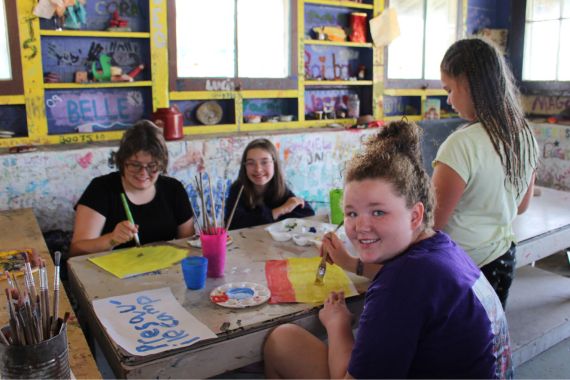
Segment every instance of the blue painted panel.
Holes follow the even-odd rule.
[[[196,116],[196,110],[206,100],[184,100],[182,101],[171,101],[170,104],[176,106],[182,112],[184,119],[184,126],[203,125],[198,120]],[[223,100],[215,100],[222,107],[223,115],[221,121],[217,124],[231,124],[235,123],[235,114],[234,99],[227,99]]]
[[[42,62],[45,73],[51,72],[58,75],[60,82],[73,82],[75,71],[91,71],[93,58],[97,59],[102,53],[112,58],[111,65],[122,67],[123,73],[127,73],[140,64],[145,64],[146,68],[136,77],[136,81],[145,80],[150,80],[150,53],[148,40],[115,38],[53,37],[43,37],[41,41],[42,49]],[[94,50],[100,52],[95,56],[89,54]]]
[[[244,99],[243,104],[244,116],[253,115],[269,116],[290,115],[297,115],[297,104],[298,106],[297,98],[291,98],[289,99]]]
[[[15,133],[15,137],[27,137],[28,134],[27,129],[27,124],[25,106],[23,105],[2,105],[0,108],[0,130],[5,130],[10,131]]]
[[[315,111],[323,111],[324,105],[330,105],[334,106],[335,111],[347,111],[347,104],[350,94],[357,94],[362,100],[362,97],[356,89],[348,89],[344,88],[342,89],[329,89],[307,90],[305,94],[305,114],[308,119],[313,118]],[[363,105],[363,101],[361,100],[361,108]],[[362,109],[360,114],[363,114]]]
[[[80,132],[94,132],[114,130],[124,130],[142,118],[148,118],[152,109],[152,97],[150,88],[114,88],[112,89],[52,90],[46,90],[45,99],[49,134],[62,134]]]
[[[364,63],[366,75],[364,79],[371,80],[371,75],[372,53],[371,49],[354,48],[346,47],[337,47],[314,45],[305,45],[305,77],[307,80],[316,79],[321,79],[332,80],[336,78],[345,80],[358,75],[359,67]]]
[[[421,115],[421,97],[417,96],[406,96],[402,97],[398,96],[384,96],[383,101],[384,108],[384,112],[385,116],[412,115]]]
[[[350,13],[356,12],[363,13],[368,13],[369,17],[372,11],[366,10],[354,9],[306,3],[305,6],[305,11],[304,22],[305,28],[304,32],[305,38],[317,38],[312,32],[312,27],[333,26],[337,26],[344,29],[348,37],[350,24],[349,25]],[[366,39],[370,42],[370,36]]]
[[[109,20],[112,18],[114,11],[118,12],[120,17],[128,21],[128,25],[133,32],[149,32],[149,4],[147,0],[88,0],[85,5],[86,13],[86,23],[81,26],[80,30],[94,30],[101,31],[107,29]],[[49,20],[44,19],[40,19],[40,27],[43,29],[55,29],[55,24],[53,19]]]

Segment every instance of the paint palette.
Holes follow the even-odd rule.
[[[215,288],[210,294],[210,299],[212,302],[224,307],[231,308],[243,308],[255,306],[262,304],[268,301],[271,296],[270,290],[265,286],[260,284],[248,282],[235,282],[233,283],[228,283]]]
[[[286,241],[292,239],[297,245],[304,246],[312,243],[316,245],[321,241],[325,233],[332,231],[337,227],[333,224],[325,223],[311,220],[296,218],[289,218],[273,224],[265,228],[275,241]]]
[[[26,249],[12,250],[0,252],[0,273],[4,273],[5,271],[9,271],[16,276],[20,276],[24,274],[25,258],[21,255],[27,254],[30,259],[30,265],[33,273],[39,269],[35,263],[33,259],[33,250],[28,248]],[[0,279],[6,279],[3,275]]]
[[[193,236],[189,239],[187,241],[190,246],[197,248],[201,248],[201,241],[198,235],[194,235],[196,236]],[[233,240],[231,236],[227,234],[227,238],[226,245],[227,246],[233,243]]]

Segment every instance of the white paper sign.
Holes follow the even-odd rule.
[[[369,21],[372,38],[376,47],[383,47],[388,45],[396,38],[400,35],[400,31],[397,12],[394,8],[387,8],[378,16]]]
[[[94,310],[109,335],[118,345],[133,355],[144,356],[191,345],[201,340],[216,338],[216,334],[185,310],[178,302],[169,288],[162,288],[92,301]]]

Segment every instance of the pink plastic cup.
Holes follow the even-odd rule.
[[[217,234],[213,235],[205,234],[203,231],[200,237],[203,256],[208,259],[208,265],[207,276],[216,278],[224,276],[225,263],[226,259],[226,251],[227,231],[222,228],[217,228]]]

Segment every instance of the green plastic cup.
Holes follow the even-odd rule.
[[[336,188],[329,191],[330,209],[330,217],[331,223],[337,225],[341,223],[344,218],[344,214],[342,206],[343,189]]]

